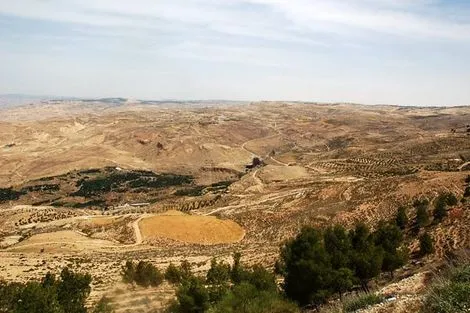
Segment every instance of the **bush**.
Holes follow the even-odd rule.
[[[440,277],[437,278],[427,293],[422,311],[429,313],[443,313],[466,312],[470,311],[470,264],[466,264],[452,268],[451,268]]]
[[[220,301],[223,297],[229,290],[230,274],[231,269],[230,265],[223,262],[217,262],[214,257],[211,261],[211,266],[207,273],[206,278],[206,282],[210,285],[209,289],[210,302],[213,303]]]
[[[243,282],[235,287],[223,297],[221,301],[213,308],[208,312],[215,313],[296,313],[300,311],[295,305],[283,299],[277,292],[260,290],[256,287],[247,282]]]
[[[149,262],[141,261],[135,266],[132,261],[127,261],[124,267],[122,272],[123,280],[128,283],[134,282],[139,285],[144,287],[153,286],[155,287],[159,285],[163,282],[164,276],[159,269]]]
[[[303,228],[296,238],[286,243],[281,249],[280,258],[275,265],[276,272],[284,277],[284,289],[287,297],[301,305],[312,305],[317,306],[326,302],[332,294],[337,293],[341,298],[343,293],[349,290],[356,284],[360,284],[365,293],[369,291],[368,285],[370,280],[379,275],[383,270],[393,274],[394,270],[404,265],[407,259],[407,251],[399,248],[403,241],[403,235],[401,229],[394,223],[380,223],[376,231],[372,233],[366,225],[361,223],[348,233],[342,226],[331,227],[322,232],[310,227]]]
[[[458,200],[456,196],[452,193],[450,192],[445,194],[446,200],[446,204],[450,206],[453,206],[458,204]]]
[[[470,197],[470,186],[467,186],[465,189],[463,196],[464,197]]]
[[[135,266],[133,262],[129,260],[128,259],[122,269],[122,270],[121,274],[123,278],[123,281],[127,283],[133,283],[135,279]]]
[[[429,223],[429,215],[427,209],[427,203],[426,205],[422,205],[417,207],[417,212],[416,221],[418,228],[424,227],[428,225]]]
[[[343,310],[346,312],[353,312],[369,307],[369,306],[381,303],[384,299],[383,296],[374,294],[365,294],[346,300],[343,304]]]

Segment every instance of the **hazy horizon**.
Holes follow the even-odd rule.
[[[350,1],[332,0],[228,0],[118,1],[105,0],[97,1],[19,0],[0,2],[0,63],[3,73],[0,77],[0,94],[52,95],[58,97],[96,98],[117,97],[159,100],[223,99],[237,101],[257,101],[262,100],[431,106],[470,105],[470,2],[459,0],[446,1],[428,0],[354,0]]]

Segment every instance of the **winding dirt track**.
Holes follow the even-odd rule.
[[[463,170],[463,168],[469,165],[470,165],[470,162],[466,162],[460,166],[459,167],[458,169],[461,171]]]

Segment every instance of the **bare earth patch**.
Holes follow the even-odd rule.
[[[168,215],[161,215],[145,218],[138,223],[144,240],[160,238],[165,238],[179,241],[187,243],[201,244],[208,245],[233,243],[242,240],[245,232],[237,223],[229,220],[223,220],[210,216],[205,216],[179,215],[172,214]]]
[[[60,231],[48,233],[43,233],[34,235],[27,239],[8,249],[11,251],[20,252],[38,252],[43,251],[49,253],[62,253],[64,252],[94,250],[109,247],[114,247],[117,245],[110,241],[90,238],[73,231],[67,230],[63,231]]]

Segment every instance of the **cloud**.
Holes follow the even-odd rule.
[[[456,11],[449,17],[442,14],[446,12],[438,1],[414,0],[258,0],[172,0],[162,1],[140,0],[135,1],[119,0],[85,0],[57,1],[18,0],[16,1],[1,1],[0,12],[4,14],[36,19],[91,25],[105,27],[120,27],[162,29],[171,29],[198,27],[228,35],[264,37],[284,41],[291,37],[299,42],[319,33],[333,33],[351,36],[366,32],[398,35],[406,37],[433,38],[456,40],[470,40],[470,23],[452,20],[452,16],[456,16]],[[461,14],[470,17],[465,9]]]

